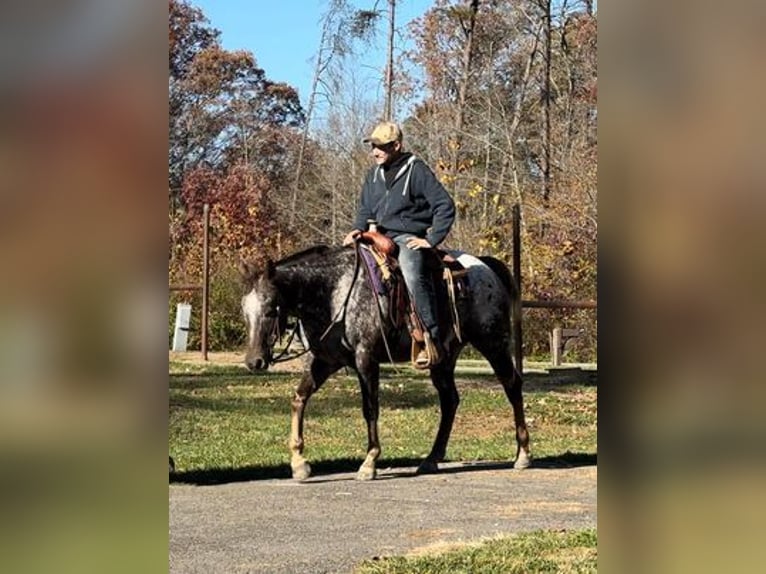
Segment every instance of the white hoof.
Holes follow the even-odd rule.
[[[520,450],[514,463],[514,469],[520,470],[528,468],[530,465],[531,460],[528,454],[524,451]]]
[[[302,464],[292,467],[292,476],[294,480],[302,481],[308,479],[311,475],[311,468],[309,464],[304,462]]]
[[[359,468],[355,479],[362,481],[372,480],[376,478],[377,474],[376,468],[364,465]]]

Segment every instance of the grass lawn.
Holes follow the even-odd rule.
[[[560,573],[595,573],[597,569],[597,536],[595,528],[579,531],[566,531],[562,532],[536,531],[492,540],[420,556],[396,557],[364,562],[355,570],[355,574],[468,574],[480,573],[487,574],[525,574],[533,572]]]
[[[299,373],[274,372],[252,375],[239,365],[196,365],[170,361],[170,453],[174,458],[179,475],[208,472],[214,482],[214,473],[241,473],[243,478],[262,476],[289,476],[289,450],[290,401]],[[566,384],[545,373],[530,373],[525,376],[524,398],[533,459],[562,461],[585,456],[595,459],[597,418],[595,384]],[[383,453],[378,466],[414,465],[430,451],[439,421],[438,397],[427,376],[405,366],[384,370],[381,380],[379,428]],[[304,427],[305,455],[316,472],[355,470],[366,454],[366,428],[361,409],[361,396],[356,378],[342,371],[330,379],[309,401]],[[447,454],[448,460],[512,460],[516,451],[511,408],[500,385],[488,374],[458,367],[457,384],[461,399]]]

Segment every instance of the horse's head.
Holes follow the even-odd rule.
[[[280,296],[274,283],[275,265],[269,260],[264,268],[260,268],[244,263],[240,264],[240,270],[245,286],[245,293],[241,301],[242,310],[247,329],[247,352],[245,358],[245,363],[249,370],[253,372],[267,369],[272,360],[274,346],[284,329],[286,321],[286,315],[280,305]]]

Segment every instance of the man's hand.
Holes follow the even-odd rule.
[[[361,233],[361,231],[357,229],[354,229],[345,236],[343,240],[343,246],[348,246],[353,245],[356,239]]]
[[[413,237],[407,241],[407,247],[411,249],[416,250],[422,248],[431,248],[431,245],[426,239]]]

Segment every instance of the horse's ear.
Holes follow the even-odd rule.
[[[238,263],[238,270],[240,275],[242,279],[245,283],[251,278],[253,274],[253,270],[250,264],[243,259],[240,259]]]

